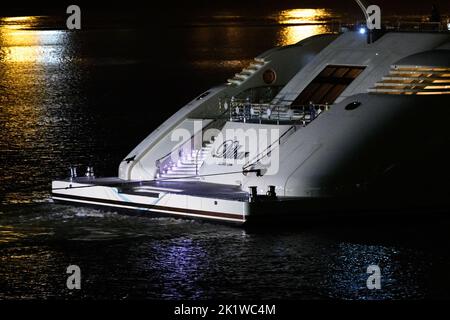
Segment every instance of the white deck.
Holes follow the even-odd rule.
[[[158,212],[178,216],[193,217],[240,223],[245,223],[248,210],[248,194],[235,186],[215,184],[193,181],[186,182],[178,181],[149,181],[145,182],[129,181],[124,181],[117,178],[103,178],[97,179],[77,178],[73,180],[66,180],[52,181],[52,199],[59,201],[89,205]]]

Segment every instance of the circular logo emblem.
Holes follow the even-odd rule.
[[[266,84],[272,84],[276,79],[276,74],[274,70],[272,69],[267,69],[263,74],[263,79]]]

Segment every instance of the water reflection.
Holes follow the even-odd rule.
[[[39,20],[43,17],[35,16],[21,16],[19,17],[6,17],[0,18],[0,23],[3,29],[7,29],[14,30],[20,29],[20,30],[32,28],[37,26],[39,22]]]
[[[44,64],[53,64],[62,62],[64,50],[60,47],[67,39],[67,35],[64,31],[42,30],[11,30],[7,27],[0,27],[0,41],[1,45],[0,54],[0,60],[3,62],[9,62],[13,63],[20,62],[24,62]]]
[[[246,66],[255,56],[275,46],[281,46],[294,44],[306,38],[319,34],[332,32],[334,28],[332,22],[340,16],[329,9],[293,9],[279,11],[272,14],[260,16],[237,16],[227,12],[211,17],[208,24],[205,17],[198,18],[203,23],[195,23],[195,27],[184,30],[176,29],[174,35],[168,34],[168,38],[181,39],[186,42],[183,48],[185,57],[189,57],[189,63],[195,68],[199,69],[203,72],[228,72],[229,76]],[[219,81],[223,81],[222,77]]]
[[[80,84],[79,77],[79,65],[73,61],[75,54],[73,43],[72,34],[62,30],[45,30],[35,29],[40,27],[45,17],[11,17],[0,19],[0,123],[2,127],[2,137],[0,141],[0,149],[6,160],[2,167],[3,174],[2,179],[3,185],[0,189],[5,196],[5,201],[10,203],[25,202],[29,199],[20,200],[16,193],[21,192],[19,185],[23,187],[31,183],[41,175],[49,175],[41,169],[44,163],[51,162],[58,162],[60,153],[64,148],[62,140],[54,138],[60,136],[62,131],[73,119],[65,116],[71,105],[79,100],[68,97],[68,91],[76,92]],[[34,168],[32,174],[30,174],[30,168]]]
[[[307,26],[292,26],[286,27],[280,30],[279,37],[280,35],[279,45],[287,45],[294,44],[298,42],[314,35],[326,33],[331,32],[331,27],[324,25],[309,25]]]
[[[290,45],[309,37],[315,35],[323,33],[331,32],[332,30],[331,26],[327,24],[332,19],[337,17],[330,9],[292,9],[290,10],[284,10],[278,13],[276,19],[279,24],[286,26],[279,30],[278,45]]]
[[[352,299],[375,300],[393,298],[392,286],[396,283],[395,273],[402,267],[395,263],[395,250],[391,248],[380,246],[373,246],[360,244],[342,243],[337,246],[335,253],[329,258],[328,265],[329,270],[326,274],[326,279],[325,284],[329,291],[328,294],[331,298],[346,299]],[[380,267],[381,271],[381,285],[382,290],[368,290],[366,282],[369,276],[366,268],[371,265],[376,265]]]
[[[16,229],[12,226],[6,225],[0,225],[0,245],[3,244],[16,241],[21,239],[22,238],[26,235],[22,233],[15,230]]]
[[[206,251],[201,246],[190,239],[179,239],[166,243],[159,244],[155,246],[157,254],[157,269],[164,270],[162,276],[164,279],[164,289],[161,295],[165,298],[174,299],[179,299],[188,295],[190,299],[198,299],[203,297],[203,293],[201,287],[197,285],[197,282],[202,279],[204,271],[207,266],[210,259]]]

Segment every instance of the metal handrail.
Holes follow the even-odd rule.
[[[303,109],[302,113],[299,118],[295,119],[291,118],[287,120],[290,121],[294,122],[294,127],[300,123],[304,125],[307,120],[308,110],[310,107],[328,109],[330,105],[326,104],[313,104],[297,106],[265,103],[253,103],[249,102],[249,99],[236,99],[232,97],[229,102],[227,109],[214,118],[198,132],[193,133],[191,137],[178,146],[177,150],[172,150],[155,161],[155,165],[157,169],[157,175],[162,173],[161,169],[171,165],[171,162],[167,163],[167,159],[172,156],[174,152],[182,153],[188,143],[193,143],[194,139],[198,134],[202,134],[207,129],[212,127],[221,121],[226,121],[228,117],[226,115],[229,111],[230,115],[230,121],[236,121],[233,117],[233,113],[237,108],[236,117],[246,122],[247,118],[246,111],[240,112],[240,108],[251,108],[258,113],[256,118],[252,117],[257,113],[250,112],[249,120],[256,119],[261,123],[263,119],[263,113],[267,113],[267,119],[271,121],[277,121],[278,125],[281,121],[286,119],[281,117],[281,113],[283,113],[293,109],[292,106],[296,109]],[[199,149],[196,154],[196,174],[198,174],[198,152],[202,149]],[[280,139],[290,131],[292,127],[279,138]],[[310,122],[317,116],[309,118]],[[270,109],[270,113],[266,112]],[[247,162],[244,166],[248,166]],[[277,116],[274,116],[275,112]]]
[[[179,151],[185,147],[188,143],[192,143],[193,142],[195,137],[199,134],[201,134],[209,128],[218,123],[219,121],[224,120],[223,115],[225,115],[227,111],[226,109],[225,111],[220,114],[209,123],[206,125],[198,132],[193,133],[191,137],[184,142],[179,146],[178,146],[177,150],[172,150],[168,153],[161,157],[156,160],[155,161],[155,165],[157,169],[157,174],[159,173],[160,175],[161,168],[161,164],[174,153],[174,152]]]
[[[428,32],[432,31],[437,32],[449,32],[448,27],[448,23],[450,23],[450,16],[446,15],[441,15],[441,22],[422,21],[406,20],[401,20],[393,18],[387,18],[383,19],[382,29],[384,29],[387,31],[393,30],[402,32],[403,31],[424,31]],[[345,32],[344,29],[349,30],[356,30],[360,27],[366,26],[368,20],[360,20],[360,19],[352,21],[343,19],[333,19],[321,24],[327,25],[329,30],[328,32],[338,34]],[[429,26],[436,27],[432,30],[428,29]],[[411,28],[411,26],[416,26],[416,28]]]
[[[267,120],[277,121],[278,125],[281,120],[295,121],[305,120],[305,114],[309,111],[311,107],[327,110],[331,106],[328,104],[318,104],[296,105],[264,103],[251,103],[243,99],[232,99],[230,102],[230,121],[238,121],[242,119],[243,121],[255,119],[261,122],[265,113]],[[291,110],[295,111],[302,110],[301,118],[296,119],[294,118],[287,119],[281,115]],[[246,117],[246,108],[250,108],[254,113],[250,112],[250,117]],[[236,116],[233,119],[233,110]],[[294,101],[283,100],[288,102],[292,102]]]
[[[423,21],[405,20],[400,20],[396,19],[388,20],[385,19],[382,25],[382,29],[384,29],[387,31],[393,30],[398,31],[412,31],[410,30],[418,31],[423,31],[428,32],[432,31],[437,32],[449,32],[447,22],[448,18],[442,16],[442,21],[440,22]],[[359,20],[354,23],[349,23],[345,25],[348,27],[353,27],[362,26],[366,25],[366,21]],[[429,26],[434,28],[430,30]]]
[[[268,155],[270,149],[276,144],[279,146],[281,143],[281,139],[288,134],[291,130],[295,129],[295,131],[297,126],[298,125],[294,124],[280,136],[277,140],[272,143],[264,150],[250,160],[245,163],[242,168],[245,170],[250,167],[253,166],[259,162],[265,157]],[[315,118],[310,121],[311,122],[319,117],[322,113],[319,113]],[[304,118],[306,115],[305,113]]]
[[[223,116],[227,111],[227,110],[221,114],[217,117],[211,120],[213,120],[204,127],[199,131],[202,132],[204,131],[220,120],[224,120],[225,119],[220,116]],[[189,142],[191,142],[199,132],[198,132],[196,133],[195,133],[188,139],[180,145],[178,149],[182,147]],[[156,161],[160,161],[165,158],[171,155],[174,151],[172,149],[172,151],[161,157],[156,160]]]
[[[282,138],[289,132],[293,129],[296,130],[296,125],[292,125],[289,129],[284,132],[277,140],[269,145],[266,149],[261,152],[256,156],[250,160],[245,163],[242,168],[244,170],[249,167],[257,163],[263,158],[265,157],[265,154],[267,154],[269,149],[276,143],[280,144]]]

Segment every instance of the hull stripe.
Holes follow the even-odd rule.
[[[242,214],[226,213],[210,211],[196,210],[194,209],[171,207],[138,203],[131,202],[127,202],[115,200],[94,198],[70,195],[63,194],[53,193],[52,198],[56,200],[69,201],[74,202],[79,201],[85,203],[92,203],[106,205],[110,205],[120,207],[136,209],[140,209],[144,208],[156,211],[161,211],[175,214],[180,215],[192,215],[210,218],[224,219],[243,222],[244,220]]]

